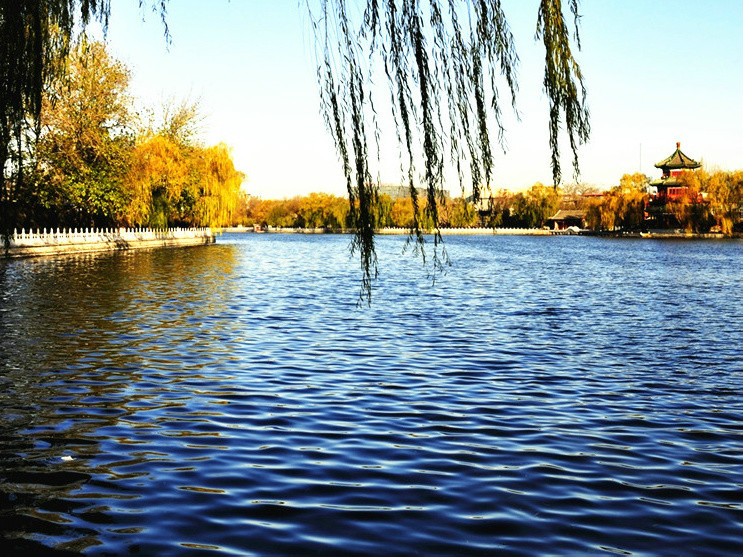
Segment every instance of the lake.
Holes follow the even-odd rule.
[[[214,246],[0,262],[0,529],[4,555],[313,555],[534,556],[538,555],[733,556],[743,555],[743,242],[581,237],[447,236],[444,241],[453,265],[433,283],[419,259],[402,252],[404,237],[378,237],[379,271],[371,307],[358,304],[361,277],[358,260],[349,256],[349,235],[222,235]]]

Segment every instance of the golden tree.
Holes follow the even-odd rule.
[[[588,228],[595,230],[613,231],[617,230],[628,231],[641,229],[644,221],[645,207],[648,197],[644,189],[644,176],[640,174],[631,175],[625,174],[620,181],[620,185],[613,188],[598,199],[589,200],[586,210],[586,224]]]
[[[711,210],[722,233],[728,235],[732,233],[736,224],[741,221],[741,210],[743,210],[743,169],[733,172],[716,172],[710,175],[705,188],[708,193]]]
[[[193,150],[192,157],[196,167],[192,174],[196,177],[189,183],[197,188],[193,194],[196,198],[192,224],[197,226],[223,227],[234,223],[240,196],[240,189],[245,177],[243,173],[236,170],[234,165],[229,147],[223,143],[212,147]]]

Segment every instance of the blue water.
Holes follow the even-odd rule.
[[[402,253],[403,237],[379,237],[380,273],[371,307],[358,306],[360,275],[357,259],[349,258],[347,235],[223,235],[214,246],[105,255],[0,261],[0,530],[3,554],[172,555],[435,555],[532,556],[540,555],[735,556],[743,555],[743,271],[742,241],[659,241],[569,237],[446,237],[452,268],[433,285],[420,261]]]

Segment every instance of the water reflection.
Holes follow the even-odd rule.
[[[447,241],[456,266],[433,290],[416,262],[399,256],[400,239],[381,238],[382,276],[373,308],[357,308],[358,275],[347,259],[347,237],[224,236],[217,246],[100,256],[0,262],[0,322],[4,333],[0,339],[0,529],[15,551],[53,548],[91,554],[347,554],[506,555],[622,553],[728,555],[740,551],[739,448],[741,309],[740,244],[684,244],[682,252],[665,244],[596,241],[588,238],[452,238]]]
[[[146,441],[133,439],[127,433],[109,437],[103,432],[115,430],[145,408],[150,412],[186,406],[164,393],[143,393],[133,386],[147,383],[147,371],[154,364],[188,372],[179,359],[158,347],[181,335],[174,342],[196,345],[198,339],[208,346],[215,331],[198,334],[214,315],[224,313],[233,291],[230,278],[234,264],[234,249],[222,245],[206,259],[195,250],[163,250],[137,253],[69,256],[0,263],[0,289],[2,293],[0,351],[2,389],[0,422],[3,471],[10,503],[22,497],[27,520],[36,527],[17,525],[19,532],[40,530],[52,536],[63,523],[67,532],[72,526],[60,517],[71,512],[90,520],[93,512],[101,522],[109,505],[96,505],[92,511],[79,501],[92,477],[129,478],[147,474],[120,471],[149,461],[156,452],[119,450],[114,446],[147,445]],[[80,539],[63,544],[77,551],[99,542],[83,527]],[[204,304],[203,283],[212,286],[208,306]],[[50,498],[56,510],[46,509]],[[66,500],[76,491],[75,502]],[[199,378],[197,365],[191,376]]]

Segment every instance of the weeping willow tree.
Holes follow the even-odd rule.
[[[64,63],[75,33],[93,21],[98,21],[106,30],[110,13],[110,0],[0,0],[0,228],[7,244],[8,235],[21,217],[23,201],[19,195],[24,182],[24,169],[33,162],[33,140],[40,135],[37,129],[44,90],[55,77],[59,77],[65,71]],[[169,32],[165,21],[167,0],[153,0],[148,4],[162,14],[166,38]],[[148,2],[139,0],[140,8]]]
[[[419,247],[423,246],[422,220],[434,224],[433,272],[446,262],[446,253],[440,249],[439,210],[443,200],[445,166],[451,164],[456,170],[463,191],[467,178],[476,203],[490,190],[494,166],[493,139],[503,145],[503,126],[499,88],[505,88],[514,110],[518,88],[516,78],[518,58],[507,19],[499,0],[367,0],[365,6],[347,0],[321,0],[308,8],[316,39],[321,108],[344,170],[355,234],[352,250],[359,253],[363,277],[362,296],[370,300],[372,282],[378,273],[375,246],[375,205],[379,203],[378,180],[373,177],[371,162],[378,151],[381,135],[375,101],[376,76],[381,73],[388,85],[389,101],[400,147],[402,179],[408,184],[414,208],[411,236]],[[544,89],[549,101],[549,140],[554,185],[561,182],[559,138],[563,123],[573,155],[574,169],[578,174],[577,147],[590,135],[583,77],[570,45],[580,48],[578,0],[566,0],[569,13],[565,14],[561,0],[540,0],[537,13],[536,37],[545,47]],[[419,190],[426,196],[425,204],[419,201]]]
[[[84,25],[92,18],[98,18],[105,24],[108,18],[109,10],[108,0],[90,0],[80,3],[76,0],[34,0],[14,1],[4,0],[0,5],[0,219],[6,240],[12,226],[16,225],[19,209],[18,191],[23,183],[29,138],[29,119],[37,121],[42,107],[42,92],[51,79],[62,71],[62,62],[68,51],[78,12]]]

